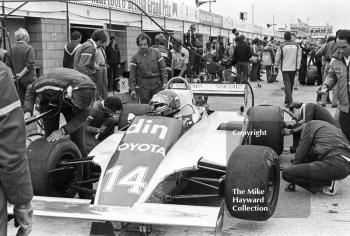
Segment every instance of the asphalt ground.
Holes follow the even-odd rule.
[[[335,196],[330,196],[319,193],[315,194],[311,194],[297,186],[296,192],[284,192],[285,183],[281,178],[280,193],[276,210],[272,218],[267,221],[261,222],[257,222],[241,220],[230,217],[229,213],[225,210],[224,224],[223,229],[223,235],[329,235],[350,235],[350,178],[347,178],[342,181],[342,190]],[[34,217],[34,223],[32,235],[50,235],[55,236],[74,235],[78,236],[83,235],[89,235],[91,223],[91,221],[68,219],[38,217]],[[275,105],[283,107],[284,99],[283,85],[281,75],[276,78],[280,81],[272,84],[265,83],[267,78],[263,77],[264,81],[259,82],[260,86],[255,82],[251,83],[255,97],[255,105],[268,104]],[[181,227],[162,227],[155,228],[153,235],[214,235],[203,229],[185,229]],[[298,90],[293,91],[294,101],[311,102],[315,102],[316,96],[316,86],[305,86],[297,85]],[[290,161],[294,156],[286,150],[280,157],[280,165],[283,167],[291,166]],[[222,98],[213,101],[214,105],[220,105],[225,104],[231,106],[230,101]],[[287,150],[292,142],[291,136],[287,136],[284,141],[284,146]],[[8,235],[15,235],[15,229],[12,220],[9,224],[9,231]],[[336,108],[331,108],[328,104],[327,109],[334,115]],[[286,120],[291,119],[286,116]]]

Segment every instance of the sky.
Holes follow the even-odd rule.
[[[248,13],[248,22],[252,24],[252,10],[253,8],[254,24],[256,25],[266,27],[267,23],[272,24],[274,15],[275,29],[282,27],[289,26],[290,23],[296,23],[298,18],[312,26],[325,25],[328,23],[334,26],[333,31],[334,32],[338,29],[350,29],[350,2],[349,0],[216,0],[216,2],[212,4],[212,12],[235,19],[239,19],[239,12],[244,11]],[[208,11],[210,4],[206,3],[200,6],[200,9]],[[188,4],[194,0],[185,0],[186,4]]]

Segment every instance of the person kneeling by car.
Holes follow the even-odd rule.
[[[326,194],[335,195],[340,189],[341,184],[340,180],[346,178],[350,172],[350,146],[345,136],[339,128],[325,121],[313,120],[303,125],[303,128],[299,145],[296,152],[292,167],[285,168],[282,173],[282,178],[290,183],[286,187],[285,191],[295,191],[295,184],[313,193],[321,191]]]
[[[92,108],[86,121],[85,127],[87,144],[91,143],[94,144],[93,146],[97,145],[98,143],[114,133],[114,129],[118,124],[118,117],[116,116],[118,111],[121,112],[122,106],[121,99],[117,96],[110,96],[103,100],[96,100]]]
[[[47,141],[50,142],[58,140],[69,134],[73,142],[78,146],[83,158],[87,156],[85,137],[84,124],[89,114],[89,112],[95,100],[96,87],[93,81],[87,76],[75,70],[66,68],[57,68],[33,82],[32,86],[27,89],[24,110],[26,119],[30,117],[33,111],[34,104],[37,98],[39,99],[39,108],[41,113],[52,110],[48,114],[48,115],[42,118],[44,126],[45,136],[47,137]],[[59,129],[60,117],[61,112],[64,116],[67,123],[60,128]]]
[[[293,134],[293,144],[290,148],[291,153],[295,153],[297,147],[300,139],[302,129],[301,125],[308,122],[312,120],[322,120],[327,122],[335,126],[339,127],[339,125],[328,110],[325,108],[317,104],[313,103],[306,103],[304,104],[300,102],[293,102],[289,108],[289,109],[293,114],[296,120],[296,123],[290,127],[291,129],[290,134]]]

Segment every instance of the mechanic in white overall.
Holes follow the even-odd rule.
[[[7,226],[8,222],[7,209],[7,201],[14,205],[14,216],[18,225],[20,226],[17,235],[24,236],[28,235],[31,231],[33,222],[33,210],[31,206],[31,200],[33,196],[33,191],[26,153],[26,142],[25,125],[21,105],[13,82],[11,70],[0,61],[0,92],[1,96],[0,103],[0,175],[0,236],[7,236]]]

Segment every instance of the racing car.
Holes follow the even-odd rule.
[[[148,105],[136,105],[139,109],[124,109],[120,117],[120,123],[127,124],[96,146],[89,154],[89,158],[82,158],[76,145],[68,139],[62,139],[49,144],[39,135],[28,137],[27,152],[35,195],[33,202],[35,215],[98,220],[97,221],[131,223],[144,226],[159,225],[174,225],[209,228],[216,232],[221,231],[225,206],[232,217],[249,220],[263,221],[269,219],[273,214],[278,200],[280,180],[278,156],[283,152],[283,111],[277,106],[255,106],[248,108],[248,96],[246,84],[189,84],[184,78],[176,77],[168,81],[167,88],[178,95],[180,102],[182,115],[191,118],[191,125],[185,129],[183,121],[172,117],[148,115]],[[195,99],[200,96],[242,97],[244,101],[238,111],[220,111],[197,105]],[[77,192],[82,196],[92,199],[81,199],[73,198]],[[140,227],[140,231],[148,233],[151,227]]]

